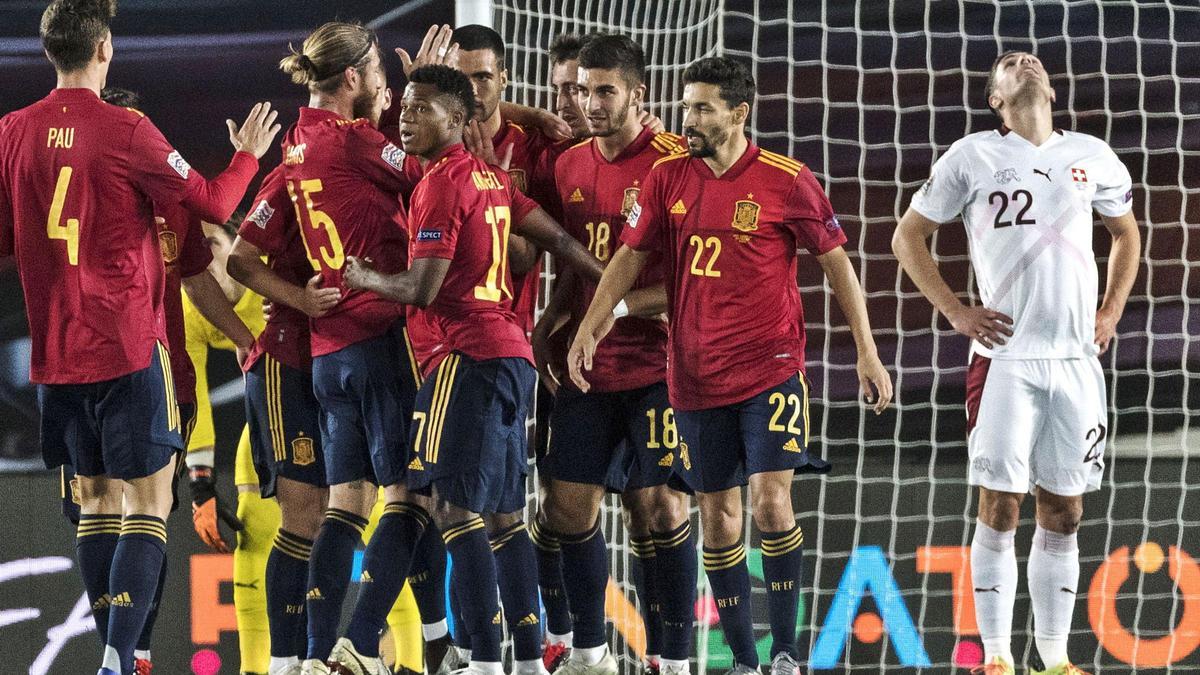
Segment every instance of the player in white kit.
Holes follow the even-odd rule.
[[[1014,540],[1020,505],[1027,491],[1035,495],[1037,523],[1027,569],[1038,652],[1049,675],[1083,673],[1068,661],[1067,646],[1079,575],[1076,533],[1082,514],[1082,493],[1100,488],[1108,423],[1105,386],[1098,356],[1107,349],[1130,292],[1139,261],[1140,236],[1131,209],[1131,175],[1104,141],[1087,135],[1053,129],[1051,111],[1055,95],[1041,61],[1027,52],[1007,52],[996,59],[987,84],[987,103],[1003,120],[1001,129],[970,134],[954,144],[933,166],[930,178],[914,197],[893,238],[893,249],[905,271],[956,330],[972,339],[967,384],[969,483],[980,487],[978,519],[970,551],[977,620],[985,651],[985,664],[974,671],[992,675],[1012,674],[1011,631],[1018,576]],[[964,306],[941,276],[926,241],[938,227],[961,214],[968,235],[971,260],[983,304]],[[1093,209],[1099,213],[1113,240],[1103,301],[1097,308],[1098,274],[1093,249]]]

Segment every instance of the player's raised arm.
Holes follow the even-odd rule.
[[[950,322],[956,331],[990,348],[995,344],[1002,345],[1012,334],[1012,318],[1000,312],[994,311],[981,305],[967,306],[960,301],[942,276],[931,254],[927,241],[940,225],[910,207],[900,221],[892,239],[892,248],[901,266],[918,288]]]
[[[580,390],[586,393],[590,387],[583,374],[583,370],[590,370],[598,341],[598,333],[608,322],[614,311],[633,287],[649,256],[649,252],[635,249],[630,246],[622,246],[611,259],[600,278],[596,291],[571,346],[567,359],[571,377]]]
[[[879,359],[877,347],[872,336],[864,295],[850,260],[843,247],[839,246],[817,257],[849,325],[855,341],[858,356],[857,371],[860,382],[860,392],[867,402],[872,403],[875,414],[880,414],[889,404],[893,394],[891,377]]]

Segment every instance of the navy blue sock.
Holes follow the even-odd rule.
[[[121,531],[122,518],[120,514],[96,514],[92,515],[81,515],[77,530],[76,551],[83,583],[92,607],[93,616],[101,643],[106,643],[109,611],[109,582],[113,558]]]
[[[308,641],[306,658],[326,661],[337,639],[343,601],[349,585],[354,551],[369,521],[351,512],[331,508],[326,511],[325,517],[312,548],[308,576],[306,603]]]
[[[658,560],[656,556],[653,539],[647,535],[646,537],[630,537],[630,543],[633,555],[631,562],[631,571],[645,627],[646,641],[646,654],[661,656],[663,641],[663,629],[658,578]]]
[[[462,582],[459,569],[455,567],[451,573],[450,588],[450,610],[453,616],[455,629],[453,639],[456,646],[465,650],[471,650],[470,634],[467,629],[462,609],[463,604],[458,589],[458,584]]]
[[[386,625],[387,615],[398,597],[408,573],[416,545],[430,521],[428,513],[422,507],[400,502],[387,503],[364,553],[358,598],[346,634],[359,653],[366,657],[377,657],[380,633]]]
[[[132,672],[134,665],[134,651],[152,604],[166,550],[166,529],[163,519],[143,514],[128,515],[123,521],[121,532],[113,557],[109,585],[111,599],[110,604],[107,647],[117,651],[123,672]]]
[[[685,521],[679,527],[668,532],[653,532],[657,564],[657,582],[662,610],[663,632],[662,658],[672,660],[688,660],[691,651],[695,610],[695,592],[698,574],[695,539],[689,522]]]
[[[441,534],[434,524],[429,523],[417,543],[407,581],[412,590],[423,624],[433,624],[446,619],[445,581],[447,564],[447,553]]]
[[[762,558],[764,579],[767,589],[768,615],[772,634],[771,657],[783,651],[798,659],[796,632],[799,591],[803,567],[803,530],[797,525],[789,530],[781,532],[762,532]]]
[[[272,549],[268,557],[265,576],[268,621],[271,644],[271,657],[303,657],[297,637],[305,634],[304,614],[306,585],[309,559],[313,548],[312,541],[281,529],[277,532]]]
[[[524,522],[519,522],[491,536],[491,544],[497,565],[499,589],[508,626],[513,642],[513,658],[517,661],[530,661],[542,658],[542,628],[538,603],[537,576],[529,573],[536,565],[536,557]]]
[[[732,546],[716,549],[705,546],[703,550],[704,565],[716,603],[722,627],[736,663],[756,669],[759,664],[753,633],[752,618],[750,608],[750,579],[746,559],[746,553],[742,542]]]
[[[463,625],[470,638],[472,661],[497,663],[501,661],[501,637],[500,610],[497,601],[497,570],[482,518],[476,516],[465,521],[457,523],[443,529],[445,545],[453,560],[454,566],[453,583],[458,594],[463,614]]]
[[[166,554],[164,555],[157,586],[152,603],[140,636],[137,642],[136,649],[143,651],[150,651],[152,636],[158,613],[166,581],[168,566]]]
[[[572,631],[572,626],[563,578],[563,571],[561,551],[559,543],[547,533],[545,527],[535,519],[530,527],[530,538],[535,548],[538,566],[538,581],[541,599],[547,618],[547,632],[558,635],[564,635]]]
[[[606,644],[604,608],[608,578],[608,552],[598,520],[587,532],[572,535],[554,534],[561,547],[564,570],[564,580],[573,622],[573,646],[579,648],[591,648]]]

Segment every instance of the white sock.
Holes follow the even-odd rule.
[[[1048,669],[1068,662],[1067,647],[1080,571],[1078,555],[1077,534],[1062,534],[1046,530],[1038,525],[1035,531],[1027,568],[1027,576],[1034,619],[1034,635],[1039,655]]]
[[[134,654],[135,660],[138,659],[149,661],[153,660],[152,659],[150,650],[135,650]]]
[[[571,648],[573,643],[573,631],[561,635],[557,635],[549,632],[546,633],[548,643],[552,645],[557,643],[561,643],[568,648]]]
[[[1011,641],[1013,613],[1018,577],[1017,564],[1014,543],[1015,531],[1001,532],[993,529],[981,521],[977,521],[971,548],[972,579],[978,628],[984,645],[985,664],[998,656],[1013,664]]]
[[[570,659],[576,661],[582,661],[585,665],[592,666],[598,664],[604,657],[608,649],[607,644],[596,647],[588,648],[573,648]]]
[[[443,619],[434,623],[422,625],[422,633],[424,641],[428,642],[442,638],[448,634],[448,625],[447,620]]]
[[[662,672],[672,671],[675,672],[681,671],[688,672],[689,668],[689,661],[686,659],[680,660],[660,659],[660,668]]]
[[[471,657],[471,650],[462,648],[457,646],[451,647],[457,651],[460,662],[465,662],[470,663]]]
[[[473,673],[478,673],[482,675],[505,675],[502,662],[485,662],[471,660],[469,667]]]
[[[528,660],[514,661],[514,667],[513,671],[514,675],[540,675],[546,672],[541,659]]]
[[[110,646],[106,645],[104,651],[101,667],[109,669],[117,673],[122,672],[120,657],[116,649]]]
[[[275,675],[300,662],[297,656],[279,657],[271,656],[269,664],[268,675]]]

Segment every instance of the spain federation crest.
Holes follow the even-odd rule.
[[[625,188],[621,212],[622,214],[627,220],[637,200],[640,193],[640,188],[636,187]]]
[[[732,227],[737,230],[744,233],[758,230],[758,220],[761,207],[758,203],[748,200],[738,200],[735,205],[735,212]]]
[[[293,459],[293,463],[297,466],[307,466],[315,463],[315,456],[313,439],[302,436],[292,441]]]
[[[527,191],[527,183],[525,171],[520,169],[511,169],[507,171],[514,185],[521,193],[525,194]]]
[[[179,254],[178,243],[175,233],[164,227],[159,232],[159,238],[160,250],[163,260],[166,265],[172,265],[177,259]]]

